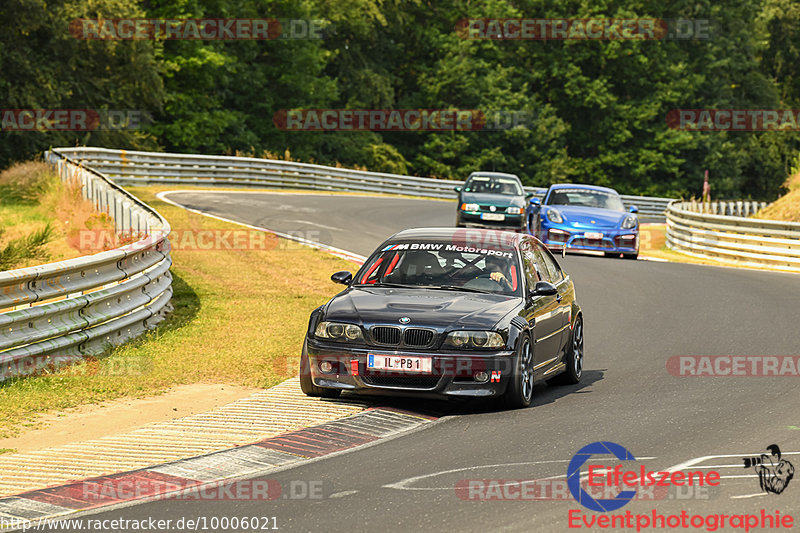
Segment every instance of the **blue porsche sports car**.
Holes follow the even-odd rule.
[[[602,251],[607,256],[621,256],[631,259],[637,259],[639,251],[639,232],[638,209],[633,205],[627,211],[618,193],[612,189],[598,186],[571,184],[557,184],[551,186],[546,193],[543,200],[536,198],[530,200],[527,210],[528,231],[539,239],[549,248],[559,250],[563,248],[581,250]]]

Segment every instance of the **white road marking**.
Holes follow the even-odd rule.
[[[346,232],[351,231],[347,229],[326,225],[311,221],[299,219],[286,219],[285,222],[291,222],[310,225],[328,229]]]
[[[157,198],[169,204],[186,210],[191,212],[226,222],[250,228],[258,231],[262,231],[272,233],[277,236],[328,252],[332,254],[357,263],[363,263],[367,258],[359,254],[306,239],[277,231],[240,222],[187,207],[167,198],[166,195],[173,193],[188,192],[214,192],[212,191],[199,191],[173,190],[171,191],[163,191],[156,194]]]
[[[760,456],[761,452],[750,453],[710,455],[694,458],[674,466],[666,470],[669,472],[681,471],[690,468],[700,469],[707,468],[739,468],[744,469],[744,464],[728,464],[705,466],[695,466],[708,460],[714,459],[756,457]],[[728,475],[720,476],[720,479],[757,479],[758,477],[755,473],[750,474]],[[755,493],[743,495],[730,496],[731,499],[745,499],[763,495],[766,493]],[[800,455],[800,452],[782,452],[782,456],[791,455]]]
[[[339,498],[355,494],[359,493],[358,492],[358,490],[345,490],[347,491],[343,491],[335,493],[330,495],[329,498]]]
[[[758,493],[743,495],[735,496],[731,496],[731,499],[743,499],[757,497],[761,496],[765,496],[768,494],[765,492],[760,492],[762,493]]]
[[[384,488],[390,488],[400,490],[416,490],[423,491],[446,490],[453,490],[454,486],[446,487],[410,487],[409,485],[421,480],[448,474],[481,469],[502,467],[562,463],[568,463],[572,459],[561,459],[557,460],[552,460],[512,463],[506,463],[487,465],[478,465],[448,470],[407,478],[394,483],[383,485]],[[598,457],[597,461],[615,461],[618,459],[610,457],[606,458]],[[636,461],[657,459],[655,457],[638,457]],[[540,479],[557,479],[563,476],[559,475]],[[527,481],[540,481],[538,480],[524,480]],[[563,477],[567,477],[565,473]]]

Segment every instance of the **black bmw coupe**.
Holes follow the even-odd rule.
[[[357,393],[443,397],[501,397],[509,407],[529,407],[535,382],[577,383],[581,378],[584,352],[582,312],[576,301],[573,282],[541,242],[529,235],[493,230],[458,228],[418,228],[399,232],[381,244],[356,273],[336,272],[330,279],[347,287],[324,305],[312,312],[303,348],[300,379],[303,392],[309,396],[337,397],[343,390]]]

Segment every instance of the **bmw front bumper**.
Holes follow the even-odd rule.
[[[354,392],[360,394],[425,397],[497,397],[504,393],[512,374],[515,352],[511,350],[476,354],[475,352],[466,353],[430,351],[426,352],[403,351],[363,346],[344,346],[332,343],[320,343],[317,339],[307,338],[308,370],[315,386]],[[369,354],[403,357],[432,357],[432,373],[424,373],[375,371],[367,368],[367,359]],[[323,372],[320,367],[321,362],[331,362],[331,371]],[[486,381],[476,381],[476,374],[486,373]]]

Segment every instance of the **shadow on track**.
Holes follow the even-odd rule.
[[[508,410],[500,404],[499,399],[444,399],[440,400],[393,397],[363,396],[344,393],[341,398],[347,401],[362,401],[372,408],[380,407],[398,409],[423,415],[436,417],[492,413],[500,413]],[[583,373],[582,381],[576,385],[561,385],[551,386],[544,383],[538,383],[534,388],[533,404],[527,409],[534,409],[538,406],[545,405],[556,401],[562,397],[573,394],[591,394],[591,390],[586,389],[603,378],[605,370],[588,370]],[[334,402],[338,400],[324,400]]]

